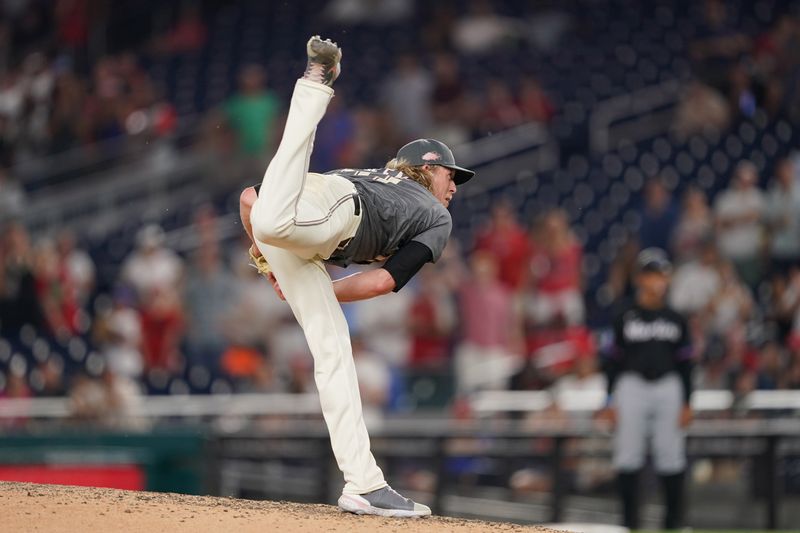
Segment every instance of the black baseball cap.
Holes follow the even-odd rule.
[[[662,248],[651,247],[643,250],[638,254],[636,263],[638,272],[653,272],[665,274],[669,274],[672,270],[672,265],[666,252]]]
[[[426,164],[433,165],[438,165],[455,170],[454,182],[458,185],[465,183],[475,175],[474,171],[463,168],[456,165],[453,153],[449,147],[440,141],[433,139],[417,139],[401,147],[397,153],[397,159],[403,159],[413,166],[421,166]]]

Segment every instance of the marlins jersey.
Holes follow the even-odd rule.
[[[362,219],[356,234],[344,248],[335,252],[326,262],[344,267],[352,263],[367,263],[387,259],[410,241],[416,241],[429,247],[434,262],[438,260],[448,240],[452,226],[450,213],[429,191],[397,170],[382,169],[341,169],[328,172],[348,179],[355,185],[361,201]]]
[[[681,315],[669,308],[647,309],[638,305],[634,305],[618,315],[614,323],[614,350],[606,364],[606,368],[610,390],[617,376],[625,372],[634,372],[648,380],[656,380],[675,371],[681,376],[687,399],[691,391],[691,349],[687,323]]]

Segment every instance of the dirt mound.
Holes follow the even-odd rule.
[[[396,533],[411,532],[532,532],[553,532],[549,529],[440,517],[417,519],[393,519],[357,516],[343,513],[333,506],[233,499],[80,487],[0,482],[0,499],[4,504],[3,531],[26,532],[103,532],[110,531],[130,533],[186,532],[191,533],[217,532],[260,533],[275,531],[282,533],[327,531],[346,533],[385,531]]]

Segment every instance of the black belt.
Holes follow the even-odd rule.
[[[351,197],[354,203],[354,216],[360,216],[361,212],[361,203],[360,198],[357,192],[354,192]],[[339,251],[343,251],[352,240],[352,237],[340,242],[336,250]]]

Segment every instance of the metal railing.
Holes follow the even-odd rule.
[[[285,415],[315,415],[321,413],[318,396],[314,394],[221,394],[217,395],[191,395],[145,396],[131,406],[126,413],[130,416],[152,418],[198,417],[203,418],[221,417],[233,415],[244,417],[252,416]],[[73,413],[69,398],[37,398],[0,398],[0,418],[61,419],[70,417]]]
[[[131,220],[146,222],[169,212],[174,200],[196,191],[197,179],[207,167],[208,155],[191,150],[197,133],[198,115],[182,117],[176,130],[168,136],[150,140],[121,137],[83,146],[45,157],[34,158],[18,163],[13,169],[14,174],[32,191],[21,216],[22,221],[33,233],[44,233],[67,225],[73,230],[101,238],[117,230],[123,224]]]
[[[645,88],[599,102],[593,108],[589,122],[591,149],[593,153],[602,153],[616,148],[619,141],[624,139],[633,143],[659,135],[668,131],[684,82],[677,79],[672,79],[657,85]]]
[[[184,196],[196,187],[197,177],[205,167],[206,159],[201,155],[175,157],[166,152],[160,161],[157,153],[151,153],[155,159],[141,162],[136,166],[102,172],[99,178],[78,186],[72,186],[34,195],[29,200],[22,218],[29,229],[35,233],[41,233],[67,225],[74,230],[95,237],[102,237],[116,231],[123,223],[133,220],[145,223],[148,218],[155,218],[169,212],[173,198]]]
[[[541,523],[580,519],[581,511],[568,508],[568,470],[577,458],[609,459],[611,432],[586,418],[568,421],[539,421],[535,427],[513,420],[495,418],[478,421],[414,418],[392,419],[370,430],[373,454],[384,464],[388,476],[396,475],[393,465],[412,463],[434,475],[428,493],[411,494],[430,504],[435,513]],[[306,460],[305,475],[316,475],[315,491],[292,494],[282,493],[281,497],[313,498],[321,502],[332,501],[340,487],[325,429],[321,422],[265,424],[262,428],[218,434],[216,443],[221,495],[236,497],[241,489],[250,494],[266,490],[264,497],[270,497],[277,478],[266,473],[266,478],[255,473],[258,468],[284,460]],[[760,494],[764,506],[763,525],[769,529],[778,529],[781,525],[783,495],[778,465],[783,458],[800,454],[800,424],[793,418],[759,420],[703,420],[692,425],[688,432],[688,452],[691,458],[752,459],[760,461],[758,475],[766,482]],[[500,504],[512,502],[508,490],[501,490],[492,498],[458,494],[450,469],[450,461],[460,459],[482,459],[495,461],[506,478],[510,478],[515,465],[533,462],[547,468],[550,488],[532,503],[516,502],[514,506],[488,505],[480,512],[473,507],[476,502]],[[595,512],[594,522],[612,522],[619,519],[615,511],[607,508],[602,512]],[[589,453],[586,446],[575,446],[578,442],[591,443]]]
[[[232,415],[243,417],[254,417],[274,415],[308,416],[322,413],[315,393],[295,394],[271,393],[267,394],[247,393],[243,394],[144,396],[127,412],[132,416],[158,418],[191,417],[211,418]],[[470,400],[471,409],[477,416],[486,417],[501,413],[544,411],[556,405],[563,411],[571,413],[590,413],[604,406],[605,392],[599,391],[571,391],[567,394],[555,395],[548,391],[487,391],[476,393]],[[758,390],[738,398],[727,390],[699,390],[692,395],[692,409],[701,413],[726,412],[730,410],[800,412],[800,391],[788,390]],[[0,419],[9,418],[57,419],[72,416],[68,398],[34,398],[0,398]],[[796,424],[800,430],[800,419]]]
[[[603,406],[606,396],[605,390],[590,390],[588,391],[572,391],[562,394],[554,394],[544,391],[486,391],[478,393],[474,396],[471,403],[473,411],[481,415],[490,415],[501,412],[519,412],[543,410],[555,404],[562,410],[570,412],[588,412],[595,411]],[[727,411],[732,409],[759,410],[800,411],[800,391],[788,390],[762,390],[754,391],[742,397],[738,397],[728,390],[700,390],[693,393],[691,402],[693,411],[702,412]]]
[[[175,145],[182,145],[195,135],[197,126],[201,119],[200,114],[182,116],[174,132],[163,138],[151,140],[124,135],[72,148],[56,153],[44,156],[31,157],[15,164],[11,169],[11,173],[20,180],[28,188],[38,188],[63,183],[65,178],[80,179],[101,169],[113,169],[124,163],[146,157],[161,143],[165,141]]]
[[[477,169],[480,174],[479,179],[473,180],[456,198],[470,198],[515,181],[521,168],[536,173],[549,171],[559,168],[560,147],[557,140],[551,135],[546,127],[535,123],[527,123],[477,140],[454,147],[454,152],[460,165]]]

